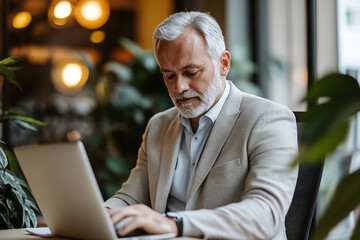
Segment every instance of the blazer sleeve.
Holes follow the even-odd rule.
[[[247,141],[247,147],[249,167],[245,182],[245,187],[240,201],[213,209],[204,209],[180,212],[187,217],[192,225],[201,230],[205,238],[246,239],[284,239],[285,235],[285,226],[284,228],[285,217],[291,202],[295,187],[297,178],[298,168],[293,166],[294,161],[298,151],[296,122],[293,113],[287,108],[282,106],[268,110],[257,118],[254,122]]]

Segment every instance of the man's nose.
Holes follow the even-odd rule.
[[[176,80],[176,91],[177,93],[181,93],[185,91],[189,90],[190,86],[188,80],[185,78],[181,76],[178,76]]]

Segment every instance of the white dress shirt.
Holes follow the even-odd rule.
[[[196,167],[213,126],[229,94],[230,88],[229,83],[226,81],[225,89],[220,99],[205,115],[200,118],[198,129],[196,133],[193,132],[191,126],[190,119],[180,116],[180,120],[184,128],[181,141],[177,163],[171,188],[167,204],[167,209],[171,212],[178,212],[179,215],[183,217],[183,235],[199,236],[201,233],[198,229],[194,229],[186,218],[186,217],[180,213],[185,210],[185,206],[187,201],[192,181]]]

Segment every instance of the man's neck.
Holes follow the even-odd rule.
[[[206,114],[205,112],[204,114],[203,114],[199,116],[194,118],[190,118],[191,127],[194,133],[196,133],[198,129],[199,125],[199,121],[202,116]]]

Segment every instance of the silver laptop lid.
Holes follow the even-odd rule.
[[[14,151],[18,159],[25,176],[48,226],[53,234],[63,236],[84,239],[116,239],[116,233],[108,215],[103,205],[103,200],[94,175],[87,157],[85,149],[81,141],[70,143],[63,143],[15,147]]]

